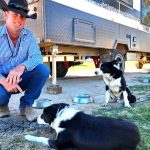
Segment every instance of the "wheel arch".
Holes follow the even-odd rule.
[[[113,45],[112,49],[117,49],[118,50],[123,54],[125,54],[129,51],[130,47],[129,42],[126,40],[124,40],[116,39]]]

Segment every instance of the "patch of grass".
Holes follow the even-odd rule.
[[[137,150],[150,150],[150,101],[147,102],[138,104],[138,105],[133,106],[132,108],[124,108],[106,109],[100,109],[96,111],[93,112],[94,115],[99,115],[113,117],[123,119],[125,119],[135,123],[138,127],[140,131],[141,139],[141,141],[139,145],[138,146]]]
[[[145,92],[149,92],[150,90],[150,85],[144,85],[143,84],[139,85],[130,86],[128,87],[132,90],[130,91],[143,92],[141,91]]]
[[[146,97],[145,96],[145,101],[150,101],[150,95]]]
[[[25,140],[22,136],[17,136],[13,138],[11,142],[12,144],[15,143],[22,144],[26,141]]]
[[[44,150],[48,150],[48,147],[46,147],[43,145],[39,143],[29,142],[25,140],[24,136],[15,136],[12,138],[4,138],[2,139],[1,137],[0,144],[0,150],[5,150],[3,149],[8,150],[33,150],[37,149]]]
[[[139,84],[141,85],[137,85],[129,86],[129,89],[135,94],[133,95],[138,95],[136,96],[140,97],[141,100],[148,101],[150,100],[150,96],[149,92],[150,90],[150,85],[148,84],[149,85],[145,84]]]

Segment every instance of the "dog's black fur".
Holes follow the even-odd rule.
[[[132,95],[130,91],[126,85],[126,83],[125,79],[123,75],[123,73],[118,64],[117,60],[114,60],[110,62],[105,62],[101,63],[100,67],[100,71],[101,69],[103,75],[103,79],[105,83],[106,87],[106,97],[105,104],[107,104],[110,99],[115,99],[115,98],[119,99],[124,98],[124,102],[126,107],[130,107],[130,104],[128,103],[135,103],[136,101],[136,97],[133,95]]]
[[[58,130],[58,128],[63,130],[58,132],[57,133],[56,140],[49,140],[49,146],[58,150],[62,150],[70,148],[73,148],[77,150],[135,150],[140,140],[139,130],[138,129],[136,125],[128,121],[108,117],[104,117],[98,116],[99,117],[92,116],[76,110],[72,108],[67,104],[63,103],[58,103],[60,104],[54,104],[44,109],[43,113],[40,117],[40,119],[44,120],[45,123],[47,123],[55,129]],[[59,123],[55,124],[56,119],[59,119]],[[69,116],[72,115],[71,117],[67,119],[67,116]],[[71,114],[74,110],[75,113]],[[65,117],[63,117],[67,114],[69,114]]]

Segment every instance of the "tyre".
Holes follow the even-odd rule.
[[[125,60],[124,56],[121,52],[117,50],[113,50],[111,56],[111,60],[117,60],[118,63],[121,70],[124,72],[125,68]]]
[[[57,72],[57,77],[64,77],[67,73],[68,72],[68,68],[65,67],[63,62],[57,62],[56,66]],[[52,63],[50,63],[51,68],[52,68]],[[52,76],[52,71],[51,74]],[[52,70],[53,69],[51,69],[51,70]]]

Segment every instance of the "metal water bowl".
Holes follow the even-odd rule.
[[[143,83],[150,83],[150,79],[145,78],[144,80],[143,78]]]
[[[38,99],[36,100],[35,100],[33,105],[32,106],[37,109],[43,109],[53,104],[52,100],[46,99]]]
[[[150,83],[150,79],[148,78],[144,78],[137,80],[141,82],[144,83]]]
[[[73,98],[73,100],[74,103],[82,104],[86,104],[94,102],[92,97],[88,94],[83,94],[76,96]]]

